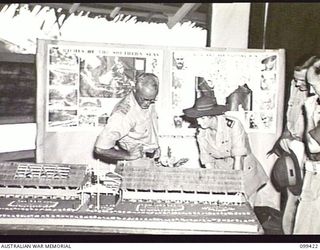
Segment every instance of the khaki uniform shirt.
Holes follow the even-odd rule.
[[[288,103],[288,107],[286,116],[287,120],[286,128],[290,134],[289,136],[294,139],[301,141],[303,136],[304,130],[304,119],[302,109],[304,103],[307,98],[307,91],[300,91],[293,83],[291,86],[290,93],[290,97]]]
[[[224,161],[230,160],[231,166],[234,160],[230,157],[237,156],[242,156],[248,154],[248,149],[246,145],[246,134],[242,125],[240,121],[234,118],[228,117],[224,115],[219,115],[221,116],[217,116],[217,130],[215,131],[211,129],[200,129],[197,138],[199,144],[200,152],[200,159],[202,164],[211,163],[215,162],[219,159],[224,159]]]
[[[218,121],[217,130],[215,131],[211,129],[200,129],[197,138],[200,150],[200,160],[202,164],[213,163],[215,168],[220,169],[233,169],[234,161],[234,156],[244,156],[244,169],[243,173],[244,191],[247,197],[251,196],[259,188],[268,181],[268,177],[262,166],[252,153],[251,151],[248,137],[241,123],[238,119],[224,115],[217,116]]]
[[[154,104],[150,105],[149,109],[142,109],[136,101],[132,92],[131,92],[126,96],[117,104],[108,120],[108,122],[98,137],[95,146],[104,149],[109,149],[114,147],[117,141],[120,147],[130,152],[139,146],[143,146],[146,148],[158,148],[157,125],[157,119]]]

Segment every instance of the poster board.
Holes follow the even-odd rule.
[[[267,159],[266,154],[281,133],[282,127],[284,88],[284,50],[257,50],[235,49],[199,48],[184,48],[86,43],[61,41],[39,40],[37,56],[37,154],[36,158],[38,162],[58,163],[95,164],[93,153],[94,144],[97,137],[107,120],[113,107],[129,90],[133,83],[134,76],[141,72],[151,72],[156,74],[160,81],[160,89],[156,104],[159,118],[159,139],[162,153],[166,153],[168,146],[177,158],[190,158],[184,167],[196,168],[200,167],[198,149],[194,135],[196,129],[190,128],[189,123],[179,120],[183,109],[192,106],[197,95],[197,83],[204,80],[214,89],[218,104],[225,104],[227,97],[240,86],[246,85],[251,92],[250,105],[239,105],[229,114],[239,118],[248,132],[252,150],[265,168],[268,174],[275,160],[272,156]],[[122,64],[121,74],[117,76],[118,68]],[[256,122],[255,126],[251,125],[252,120]],[[263,146],[259,141],[263,137]]]
[[[133,46],[56,41],[46,40],[39,40],[37,56],[37,133],[37,143],[36,162],[62,163],[72,162],[94,164],[93,149],[96,138],[106,123],[115,104],[131,90],[135,76],[142,72],[156,73],[162,83],[163,69],[163,50],[144,46]]]
[[[244,85],[250,92],[250,98],[247,103],[240,103],[229,107],[233,111],[229,111],[225,114],[236,117],[241,121],[249,137],[252,151],[269,175],[276,159],[275,155],[267,156],[267,152],[272,148],[282,131],[284,100],[284,88],[285,50],[228,49],[214,48],[170,48],[166,59],[171,68],[169,75],[170,90],[166,96],[166,114],[162,118],[163,125],[160,134],[168,139],[161,145],[164,149],[169,145],[177,158],[192,156],[192,165],[199,164],[195,159],[199,159],[198,148],[194,138],[195,129],[188,128],[191,124],[178,118],[182,113],[182,109],[193,106],[195,98],[199,96],[198,85],[200,81],[206,81],[214,91],[218,104],[225,105],[229,96],[240,88],[241,92]],[[270,182],[257,194],[256,205],[262,205],[279,208],[279,196]]]

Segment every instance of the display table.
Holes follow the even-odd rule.
[[[0,230],[22,230],[68,232],[151,234],[262,234],[263,230],[249,204],[241,193],[232,194],[228,193],[215,193],[203,190],[199,192],[175,190],[149,190],[147,185],[144,190],[136,190],[125,181],[121,181],[121,188],[117,193],[108,192],[106,179],[98,177],[98,183],[95,183],[95,174],[91,172],[91,168],[84,169],[84,165],[56,164],[8,163],[0,163]],[[130,170],[130,166],[126,166],[121,163],[116,170],[123,169]],[[149,166],[151,174],[153,168]],[[140,185],[144,183],[142,177]],[[121,178],[126,179],[125,175]],[[96,188],[101,186],[105,188]],[[180,174],[185,171],[181,170]]]

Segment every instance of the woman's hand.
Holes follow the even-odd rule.
[[[243,167],[243,157],[241,156],[235,156],[234,159],[234,170],[241,170],[245,169]]]

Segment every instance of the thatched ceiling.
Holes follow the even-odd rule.
[[[206,3],[92,3],[88,2],[84,3],[42,3],[36,3],[27,3],[31,6],[34,5],[38,5],[51,7],[61,11],[62,13],[67,15],[72,13],[76,14],[82,12],[88,13],[91,17],[97,16],[104,17],[109,20],[112,20],[118,14],[137,16],[139,21],[155,22],[162,23],[167,23],[169,27],[174,25],[178,22],[182,22],[189,21],[194,22],[196,25],[208,29],[210,4]],[[6,4],[0,4],[0,10],[4,5]]]
[[[18,53],[35,53],[36,47],[37,39],[44,39],[65,40],[87,42],[116,43],[143,44],[172,46],[183,43],[187,46],[205,46],[208,29],[207,15],[200,12],[207,4],[189,3],[164,4],[156,3],[71,3],[15,3],[6,5],[0,4],[0,22],[7,25],[0,25],[0,48]]]

